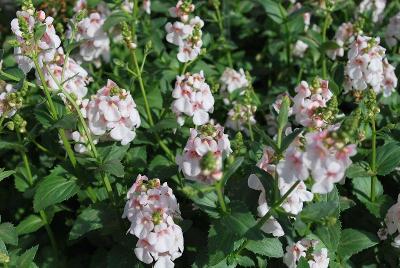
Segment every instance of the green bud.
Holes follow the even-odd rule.
[[[11,121],[7,122],[5,125],[9,130],[13,131],[15,126],[14,127],[14,123]]]
[[[216,129],[214,125],[207,123],[209,124],[202,125],[200,129],[200,133],[205,136],[209,136],[214,137],[216,134]]]
[[[161,212],[156,211],[156,212],[153,213],[152,218],[153,221],[155,225],[157,225],[161,223],[162,221],[162,217]]]
[[[211,171],[215,170],[217,167],[217,162],[215,157],[213,153],[209,151],[209,152],[206,153],[201,160],[200,165],[202,169],[202,170]]]

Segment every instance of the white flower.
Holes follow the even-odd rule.
[[[201,125],[206,124],[209,120],[209,113],[213,113],[214,99],[209,86],[205,81],[203,71],[193,74],[188,73],[177,77],[174,90],[173,89],[172,95],[175,100],[172,104],[172,109],[177,117],[179,123],[183,126],[183,117],[184,115],[192,117],[194,125]]]
[[[317,167],[312,170],[312,175],[315,182],[312,187],[312,192],[324,194],[332,191],[334,183],[341,182],[344,177],[345,172],[345,168],[338,162],[336,162],[332,159],[327,159],[325,164],[323,167],[322,165]]]
[[[174,24],[168,23],[166,24],[165,28],[167,32],[166,40],[170,43],[180,46],[184,44],[184,39],[185,39],[192,33],[193,29],[191,25],[188,25],[178,21],[177,21],[173,23]]]
[[[93,135],[99,136],[108,135],[112,140],[121,141],[122,146],[131,142],[136,137],[135,129],[139,127],[141,123],[140,117],[134,101],[129,92],[124,89],[120,89],[113,81],[108,80],[107,85],[99,90],[96,95],[92,96],[90,102],[82,102],[85,117],[87,118],[89,127]]]
[[[340,48],[327,50],[327,55],[333,60],[335,60],[337,56],[338,57],[343,57],[344,55],[344,49],[348,42],[352,42],[354,38],[355,30],[353,25],[350,21],[346,23],[342,23],[339,27],[335,34],[334,40],[339,47]]]
[[[382,15],[384,11],[386,4],[386,0],[364,0],[359,4],[358,11],[360,13],[364,13],[372,11],[372,16],[373,22],[377,22],[382,20],[383,16]]]
[[[148,14],[151,14],[151,0],[143,0],[142,7],[144,11]]]
[[[230,93],[231,93],[237,89],[239,89],[244,88],[248,86],[248,82],[246,78],[246,76],[243,69],[241,68],[238,72],[233,69],[229,68],[226,68],[223,73],[220,79],[220,81],[222,84],[221,90],[226,90]]]
[[[189,14],[194,11],[195,7],[192,3],[187,6],[184,5],[184,1],[180,0],[179,0],[176,5],[176,6],[169,9],[169,14],[170,12],[171,17],[176,18],[180,18],[182,22],[184,22],[188,21],[189,17]]]
[[[304,182],[300,182],[298,185],[288,197],[282,205],[281,205],[284,210],[289,213],[296,215],[300,213],[302,211],[303,207],[303,202],[309,202],[313,200],[313,193],[307,191],[306,186]],[[282,196],[287,193],[294,183],[289,183],[291,184],[286,183],[282,178],[279,178],[278,183],[278,185],[281,195]]]
[[[400,39],[400,12],[391,18],[390,19],[389,23],[386,29],[385,36],[385,40],[388,46],[391,47],[396,46],[398,42]]]
[[[308,48],[308,45],[302,41],[301,40],[297,40],[294,46],[293,51],[293,55],[297,57],[302,58],[304,57],[304,54]]]
[[[309,172],[306,165],[306,161],[304,152],[294,146],[290,146],[286,151],[284,159],[280,160],[277,166],[277,171],[280,177],[284,179],[286,183],[290,183],[294,182],[298,180],[306,180],[309,176]]]
[[[330,259],[328,257],[328,252],[326,248],[321,248],[323,249],[317,251],[315,248],[319,242],[316,240],[302,239],[294,244],[286,246],[286,252],[283,258],[283,262],[287,265],[288,268],[296,268],[299,261],[301,257],[307,258],[310,268],[328,268]]]
[[[253,126],[256,122],[255,117],[254,117],[257,107],[253,105],[246,105],[239,102],[233,102],[233,107],[228,112],[228,118],[225,124],[225,126],[232,129],[236,131],[244,131],[246,135],[250,135],[249,128],[248,130],[249,124]]]
[[[127,200],[122,217],[127,218],[132,223],[128,231],[139,239],[134,250],[136,257],[141,261],[147,264],[154,263],[154,267],[164,268],[165,267],[174,267],[173,261],[177,258],[181,256],[184,249],[184,243],[182,229],[174,223],[174,218],[180,218],[179,206],[171,188],[166,183],[161,184],[159,179],[154,179],[150,180],[145,176],[138,175],[137,179],[127,194]]]
[[[257,209],[259,218],[260,217],[262,217],[267,214],[270,208],[268,206],[265,194],[265,189],[260,180],[256,175],[252,174],[251,174],[248,179],[248,184],[249,188],[259,191],[261,191],[258,201],[258,205]],[[261,228],[261,230],[276,237],[279,237],[284,235],[284,231],[282,227],[279,223],[275,218],[271,216],[265,223]]]
[[[201,51],[202,41],[202,40],[197,41],[199,42],[194,43],[190,40],[185,40],[179,47],[179,51],[177,55],[178,60],[183,63],[187,62],[192,61],[197,58]]]
[[[393,242],[392,241],[392,246],[399,248],[400,248],[400,195],[399,193],[397,203],[390,207],[385,217],[385,222],[387,235],[388,234],[392,236],[395,236]]]
[[[16,90],[11,84],[7,84],[6,85],[4,81],[1,81],[0,86],[0,117],[10,118],[15,115],[16,112],[20,105],[9,99],[10,93],[12,93],[16,92]]]

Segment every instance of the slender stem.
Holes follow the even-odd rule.
[[[250,139],[253,143],[254,139],[254,136],[251,123],[249,118],[248,123],[248,125],[250,137]]]
[[[25,152],[21,150],[21,156],[23,160],[24,166],[27,173],[28,178],[28,182],[32,187],[33,183],[33,178],[32,173],[30,167],[28,158]],[[16,132],[18,140],[21,145],[23,145],[22,143],[22,139],[20,135],[20,133]]]
[[[44,210],[42,210],[39,212],[43,222],[44,222],[46,231],[47,231],[52,247],[56,256],[56,260],[58,257],[58,250],[57,243],[55,239],[54,235],[48,221],[46,213]]]
[[[282,140],[283,129],[282,128],[278,128],[277,135],[277,147],[280,149],[281,148]]]
[[[225,213],[227,212],[227,210],[224,198],[223,191],[222,181],[216,182],[215,189],[217,193],[219,203],[224,214]]]
[[[328,12],[326,15],[325,13],[325,18],[322,31],[322,43],[324,44],[326,41],[326,33],[328,26],[330,18],[330,14]],[[326,54],[325,52],[321,54],[322,60],[322,77],[323,79],[327,79],[327,73],[326,58]]]
[[[220,34],[220,35],[223,39],[224,44],[223,45],[224,48],[226,48],[226,40],[224,34],[223,18],[220,11],[219,6],[220,5],[214,4],[214,9],[215,7],[217,22],[219,28]],[[230,49],[226,49],[226,55],[229,67],[233,68],[233,65],[231,53]]]
[[[376,181],[377,179],[376,174],[375,176],[377,170],[376,169],[376,126],[375,119],[374,117],[371,121],[372,135],[371,137],[372,141],[372,147],[371,164],[370,166],[372,171],[374,175],[371,178],[371,192],[370,197],[372,202],[374,202],[376,197],[375,189],[376,185]]]
[[[53,119],[58,119],[58,114],[53,102],[51,96],[49,89],[45,81],[44,75],[41,68],[40,69],[39,63],[37,57],[34,57],[33,60],[42,85],[43,91],[46,97],[50,113]],[[70,160],[71,164],[75,167],[77,163],[75,156],[70,143],[68,140],[64,130],[60,128],[58,129],[59,135],[64,145],[64,147]]]
[[[287,64],[290,65],[291,59],[291,53],[290,34],[289,30],[288,21],[286,17],[284,23],[285,34],[286,52],[286,56]],[[284,14],[281,6],[279,9],[281,17],[284,17]]]

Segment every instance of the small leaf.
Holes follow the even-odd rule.
[[[278,3],[274,1],[270,0],[258,0],[259,3],[263,6],[268,17],[272,19],[275,22],[281,25],[286,18],[287,16],[287,13],[285,9]]]
[[[6,244],[8,244],[16,246],[18,245],[18,237],[16,229],[13,225],[13,224],[6,222],[7,223],[0,224],[0,240],[1,240]]]
[[[274,140],[267,135],[263,130],[256,127],[254,129],[257,134],[261,136],[261,137],[267,144],[273,148],[275,152],[279,152],[280,151],[276,144]]]
[[[112,14],[108,16],[103,25],[103,30],[106,31],[107,31],[114,26],[121,23],[122,22],[128,21],[130,17],[128,13],[124,11],[116,11],[118,12],[113,12]]]
[[[30,268],[35,257],[36,253],[38,249],[38,245],[35,245],[37,246],[31,248],[26,251],[18,258],[17,263],[17,267],[22,268]]]
[[[357,162],[352,164],[347,168],[346,173],[346,177],[351,178],[363,177],[367,177],[370,176],[366,168],[368,168],[368,164],[364,162]]]
[[[340,242],[338,247],[337,254],[345,258],[348,258],[355,254],[360,252],[375,245],[379,242],[378,238],[374,235],[370,233],[365,232],[353,229],[343,229],[341,237]]]
[[[333,215],[337,210],[339,204],[335,202],[331,201],[327,201],[329,202],[320,202],[307,205],[303,210],[300,215],[301,219],[306,222],[309,222],[318,221],[325,217]]]
[[[246,249],[260,255],[275,258],[279,258],[283,257],[284,252],[283,251],[282,245],[278,238],[265,238],[261,240],[250,240],[246,246]]]
[[[44,224],[42,220],[39,216],[35,215],[29,215],[28,217],[23,220],[17,225],[16,230],[19,236],[20,235],[31,233],[36,231],[41,228]]]
[[[67,179],[55,174],[52,174],[44,178],[44,180],[40,182],[36,190],[33,203],[34,205],[34,210],[37,212],[48,207],[49,206],[60,203],[70,198],[76,194],[80,190],[75,180],[71,178]]]
[[[395,142],[391,142],[377,148],[377,156],[376,160],[377,166],[377,171],[378,175],[382,175],[383,176],[388,174],[392,172],[400,163],[400,147],[399,143]]]
[[[46,25],[41,23],[39,23],[35,25],[34,32],[34,36],[35,40],[40,40],[43,36],[46,30]]]
[[[237,256],[236,259],[236,261],[240,266],[245,267],[254,267],[255,265],[254,261],[250,258],[247,256]]]
[[[321,53],[325,53],[328,50],[334,50],[340,48],[340,47],[336,42],[332,41],[325,41],[327,42],[323,43],[320,45],[320,49]]]

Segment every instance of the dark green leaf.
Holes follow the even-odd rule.
[[[17,262],[17,267],[22,268],[30,268],[35,257],[36,253],[38,249],[38,245],[37,245],[33,247],[24,252],[18,259]]]
[[[123,177],[124,175],[124,167],[121,162],[122,161],[118,160],[114,159],[116,160],[109,160],[101,165],[101,170],[117,177]]]
[[[77,120],[78,120],[77,116],[73,114],[65,114],[67,115],[63,115],[63,117],[55,122],[52,126],[52,128],[56,128],[69,129],[76,129]]]
[[[339,221],[337,223],[329,226],[323,226],[319,227],[316,231],[317,236],[318,236],[327,248],[328,250],[331,254],[335,253],[338,247],[341,235],[341,225]]]
[[[245,267],[254,267],[255,265],[254,261],[250,258],[247,256],[237,256],[236,259],[236,261],[240,266]]]
[[[275,22],[281,25],[286,18],[287,16],[287,13],[285,9],[278,3],[274,1],[270,0],[258,0],[258,1],[264,8],[268,16],[269,17]]]
[[[242,164],[244,160],[244,158],[242,157],[237,157],[234,162],[229,166],[227,170],[224,174],[222,180],[222,185],[226,185],[226,184],[229,179],[237,170]]]
[[[369,175],[367,168],[369,167],[367,163],[363,162],[357,162],[352,164],[347,168],[346,173],[346,177],[351,178],[364,177],[368,177]]]
[[[325,217],[330,216],[331,216],[337,211],[339,204],[335,202],[331,201],[327,201],[329,202],[320,202],[307,205],[303,210],[300,215],[301,219],[305,222],[311,222],[318,221]]]
[[[395,142],[390,142],[378,148],[377,149],[377,156],[376,160],[377,166],[377,171],[378,175],[386,175],[392,172],[400,163],[400,147],[399,143]]]
[[[295,129],[293,132],[283,138],[281,147],[281,151],[285,151],[296,138],[300,134],[302,133],[303,129]]]
[[[4,169],[1,169],[0,172],[0,181],[1,181],[6,178],[10,176],[16,172],[12,170],[4,171]]]
[[[103,227],[103,224],[101,218],[101,211],[97,209],[89,208],[84,209],[79,215],[72,228],[69,234],[69,239],[72,240],[76,239],[93,230],[99,229]]]
[[[116,11],[118,12],[113,12],[112,14],[108,16],[103,25],[103,30],[106,31],[107,31],[114,26],[121,23],[122,22],[128,21],[130,17],[128,13],[124,11]]]

